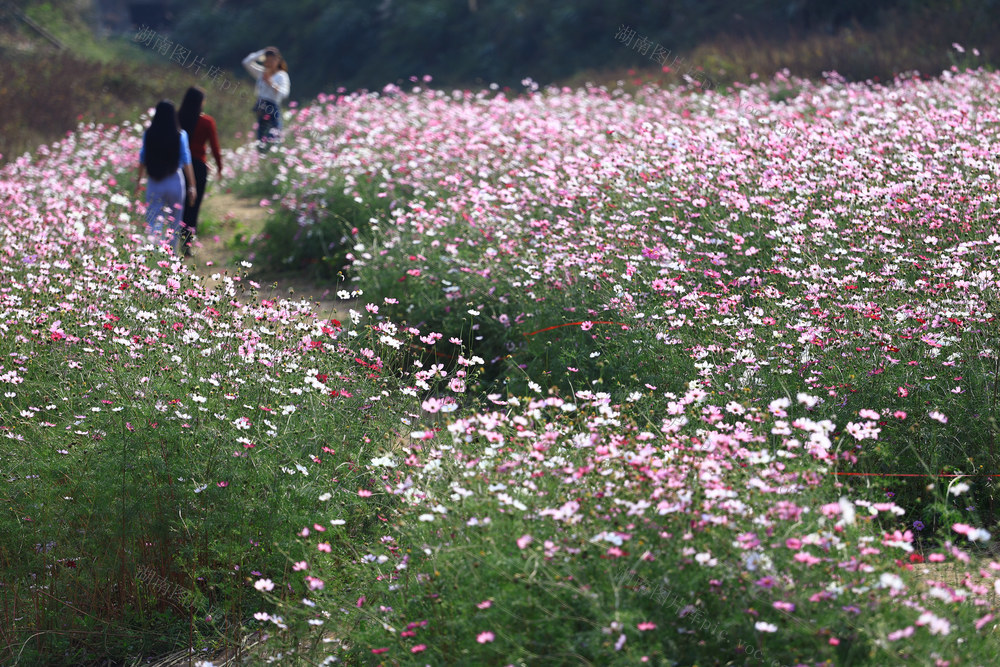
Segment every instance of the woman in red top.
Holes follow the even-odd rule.
[[[207,164],[206,143],[210,144],[219,176],[222,170],[222,162],[216,124],[212,117],[202,112],[205,94],[203,89],[191,86],[186,93],[178,113],[178,118],[181,128],[185,130],[190,138],[190,147],[195,178],[196,196],[194,203],[185,207],[181,232],[185,258],[190,256],[190,246],[197,229],[199,211],[206,190],[208,169]]]

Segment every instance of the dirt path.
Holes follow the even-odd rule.
[[[230,192],[210,187],[202,206],[202,216],[220,222],[212,228],[209,233],[197,239],[191,260],[196,273],[204,278],[208,286],[215,286],[222,281],[212,279],[213,274],[230,275],[242,274],[246,269],[234,263],[232,243],[238,235],[254,235],[262,231],[268,216],[266,209],[253,200],[240,197]],[[261,284],[259,292],[261,299],[298,299],[305,297],[315,304],[315,312],[319,317],[342,319],[347,318],[348,302],[337,299],[334,288],[316,285],[312,280],[292,274],[286,274],[273,278],[256,277],[251,273],[250,278]]]

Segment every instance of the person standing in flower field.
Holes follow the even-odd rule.
[[[172,242],[180,233],[181,208],[184,204],[185,182],[182,172],[187,179],[187,203],[193,204],[197,195],[187,132],[180,128],[174,105],[170,100],[162,100],[157,105],[149,127],[144,134],[139,163],[137,188],[141,187],[142,177],[148,173],[146,188],[147,218],[147,233],[158,240],[168,239]]]
[[[222,161],[220,147],[215,120],[209,115],[203,113],[205,93],[200,87],[190,87],[187,91],[178,112],[180,126],[189,136],[196,191],[196,197],[193,203],[189,203],[185,208],[181,233],[185,257],[190,256],[190,246],[197,231],[199,211],[206,190],[208,170],[206,144],[210,145],[218,173],[221,177],[222,169]]]
[[[241,63],[257,81],[255,89],[257,100],[254,108],[258,123],[257,129],[258,147],[261,152],[266,152],[271,144],[279,142],[282,128],[281,111],[281,104],[288,97],[290,90],[290,81],[287,65],[276,46],[267,48],[251,53]]]

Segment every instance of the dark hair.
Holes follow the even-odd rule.
[[[270,46],[265,48],[264,55],[272,55],[276,56],[278,60],[277,67],[279,70],[287,72],[288,70],[287,64],[277,47]]]
[[[202,110],[205,96],[204,90],[199,87],[191,86],[186,92],[181,105],[177,113],[179,124],[181,129],[185,130],[188,135],[189,142],[191,141],[200,115]]]
[[[145,134],[145,162],[149,176],[155,180],[161,180],[177,170],[180,162],[180,129],[173,103],[168,100],[162,100],[157,105],[150,125]]]

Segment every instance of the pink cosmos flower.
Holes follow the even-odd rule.
[[[647,631],[656,629],[657,625],[652,622],[645,622],[641,623],[638,623],[637,628],[641,631]]]
[[[839,503],[828,503],[820,507],[820,510],[823,515],[828,518],[834,518],[838,516],[841,512],[841,507]]]
[[[427,648],[425,644],[420,644],[411,648],[411,652],[414,653],[418,653],[423,651]]]
[[[523,550],[524,549],[533,542],[533,538],[530,534],[526,534],[516,540],[518,547]]]
[[[481,644],[493,642],[495,637],[494,633],[489,631],[485,631],[477,635],[477,642]]]
[[[988,531],[965,524],[961,523],[955,523],[952,527],[953,530],[958,533],[966,536],[969,541],[986,541],[990,539],[990,534]]]
[[[817,558],[806,552],[799,552],[793,557],[796,561],[804,563],[811,566],[822,561],[818,558]]]

